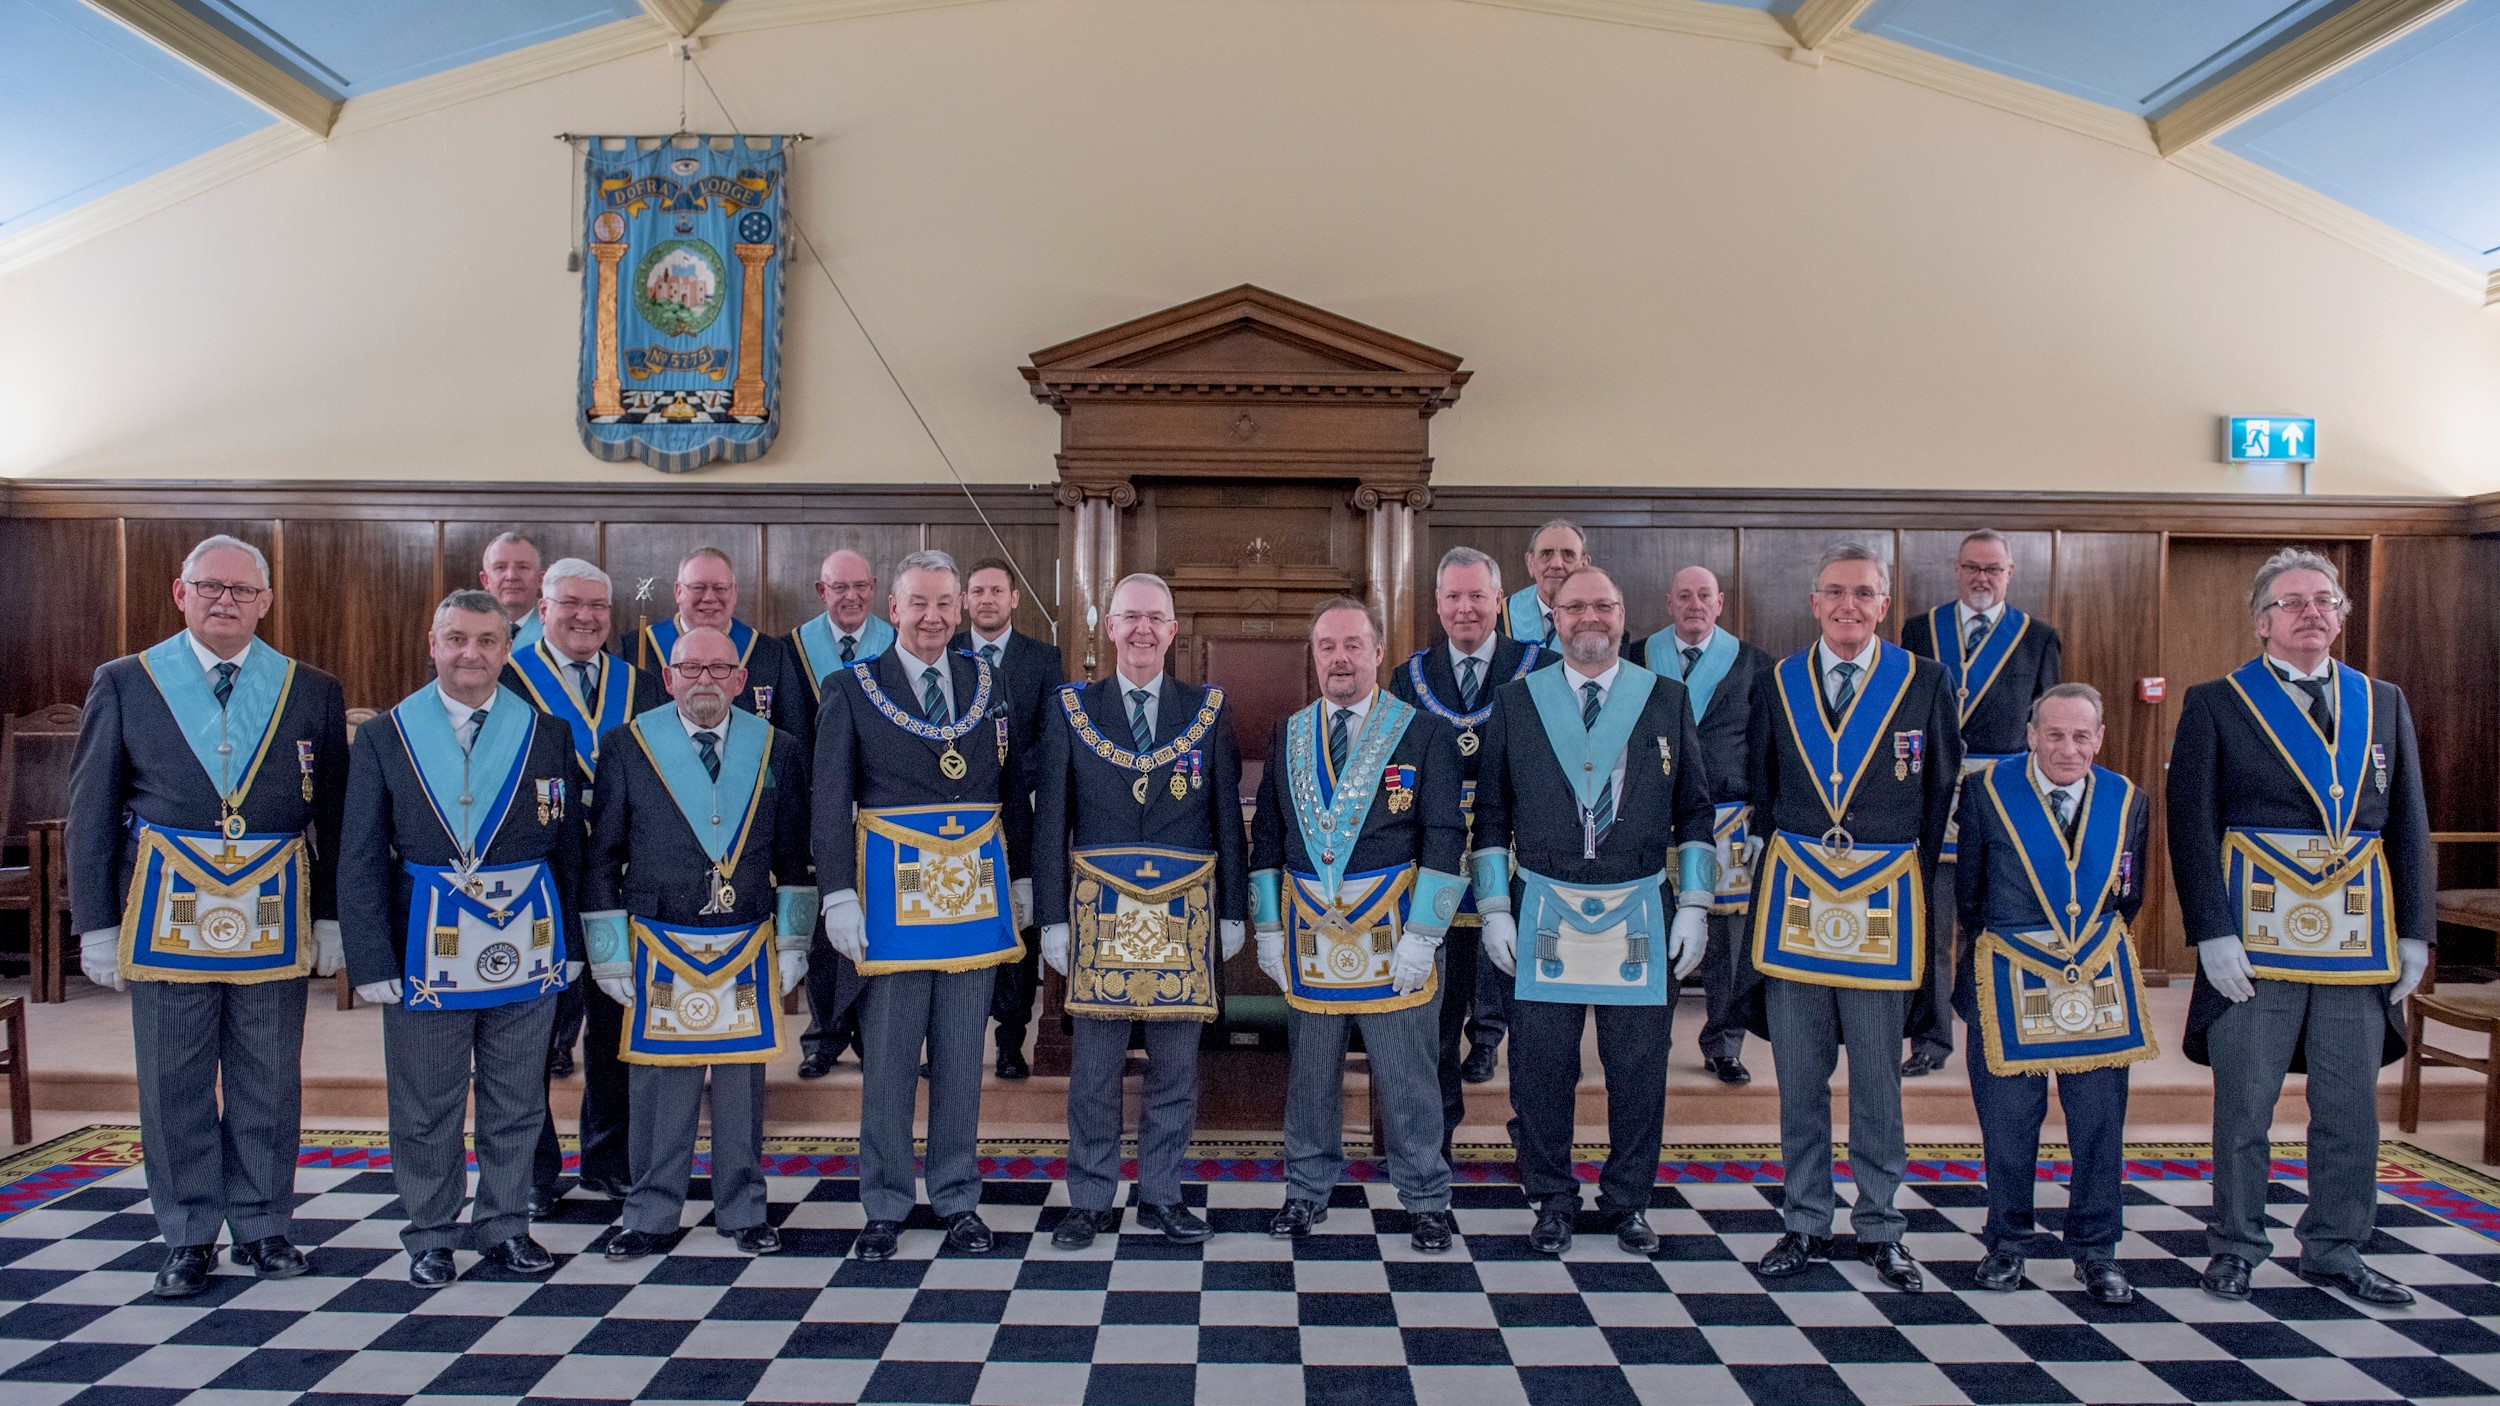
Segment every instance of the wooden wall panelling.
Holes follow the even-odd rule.
[[[1978,523],[1949,530],[1905,529],[1899,533],[1901,558],[1895,569],[1895,611],[1903,620],[1958,597],[1956,566],[1960,544],[1969,531],[1988,524]],[[2045,616],[2051,607],[2056,569],[2053,546],[2054,532],[2006,531],[2015,564],[2010,592],[2011,604],[2027,613]]]
[[[1778,659],[1813,642],[1817,634],[1809,603],[1820,557],[1827,547],[1839,541],[1859,542],[1874,549],[1888,564],[1896,559],[1895,533],[1886,529],[1833,530],[1780,528],[1743,530],[1739,536],[1739,561],[1745,638]],[[1903,605],[1896,579],[1894,606],[1883,627],[1885,637],[1897,641]]]
[[[282,594],[289,586],[283,554],[277,550],[278,525],[269,519],[144,519],[133,517],[124,522],[124,555],[119,564],[126,604],[121,654],[147,648],[182,628],[182,620],[169,591],[189,550],[207,536],[224,533],[253,544],[271,557],[273,575]],[[281,613],[274,605],[271,618],[264,621],[264,636],[283,651],[291,649],[283,635],[270,629]]]
[[[754,522],[611,522],[602,523],[602,564],[615,582],[613,617],[619,638],[630,642],[637,616],[654,621],[669,618],[675,611],[672,588],[679,561],[694,548],[709,544],[730,557],[740,588],[739,616],[757,624],[751,613],[765,598],[763,573],[764,531]],[[648,598],[637,604],[636,593],[646,577],[651,583]]]
[[[388,708],[432,677],[426,640],[436,596],[437,528],[432,521],[400,522],[289,519],[284,525],[286,587],[276,600],[289,653],[340,678],[347,706]]]
[[[783,635],[823,609],[814,592],[824,558],[840,548],[859,551],[869,559],[877,581],[872,610],[882,617],[889,613],[888,601],[898,559],[923,546],[924,528],[918,523],[884,523],[868,525],[841,525],[821,523],[770,524],[762,528],[768,576],[757,595],[750,623]]]
[[[1056,525],[996,523],[997,537],[977,521],[968,523],[928,524],[924,531],[927,547],[948,552],[965,572],[982,559],[1004,557],[1014,562],[1030,583],[1019,582],[1020,600],[1013,627],[1035,638],[1056,643],[1051,621],[1061,613],[1056,601],[1058,537]]]
[[[2049,616],[2062,635],[2064,677],[2093,685],[2103,693],[2106,729],[2100,763],[2131,778],[2153,797],[2159,794],[2164,754],[2160,707],[2137,699],[2137,680],[2160,674],[2160,586],[2163,543],[2160,533],[2064,532],[2055,535],[2057,598]],[[2175,926],[2161,922],[2163,907],[2154,894],[2139,925],[2139,949],[2148,972],[2182,969],[2183,955]],[[2157,828],[2151,843],[2157,852],[2164,844]],[[2018,582],[2029,566],[2018,567]]]
[[[492,518],[446,519],[441,524],[441,587],[444,592],[478,585],[485,546],[504,531],[515,531],[530,539],[540,552],[542,567],[565,557],[578,557],[601,565],[598,522],[590,520],[568,521],[547,520],[525,521]]]
[[[1742,635],[1737,596],[1737,532],[1728,528],[1596,526],[1585,527],[1592,559],[1614,578],[1626,601],[1626,640],[1643,638],[1668,625],[1666,598],[1674,574],[1691,564],[1709,567],[1730,596],[1721,624]],[[1527,584],[1525,545],[1537,522],[1517,526],[1474,524],[1444,526],[1433,522],[1421,536],[1416,564],[1417,638],[1421,644],[1439,640],[1434,604],[1434,574],[1441,556],[1452,547],[1469,546],[1488,553],[1500,564],[1505,594]]]
[[[2423,762],[2432,829],[2444,831],[2500,830],[2500,706],[2494,705],[2493,680],[2500,667],[2500,624],[2483,599],[2500,575],[2500,539],[2451,537],[2414,539],[2382,538],[2376,545],[2370,605],[2378,628],[2369,670],[2406,690]],[[2441,886],[2486,887],[2495,881],[2495,847],[2477,844],[2439,846]],[[2487,950],[2488,938],[2451,929],[2450,937],[2471,936]]]
[[[0,656],[10,661],[0,688],[0,711],[12,716],[57,703],[82,703],[96,666],[122,653],[118,520],[108,518],[58,521],[0,520],[0,560],[7,561],[17,599],[0,627]]]

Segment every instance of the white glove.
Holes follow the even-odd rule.
[[[2227,999],[2236,1005],[2254,997],[2254,971],[2241,940],[2236,936],[2225,936],[2198,943],[2200,964],[2209,982]]]
[[[778,992],[785,995],[796,988],[805,977],[807,970],[807,954],[803,951],[778,952],[776,960],[779,980]]]
[[[1040,932],[1040,959],[1053,971],[1063,976],[1067,976],[1070,938],[1070,929],[1067,923],[1045,925]]]
[[[2415,991],[2427,973],[2430,955],[2428,941],[2417,939],[2399,939],[2398,946],[2400,973],[2388,996],[2390,1005],[2399,1004]]]
[[[333,976],[345,966],[343,936],[337,920],[315,920],[313,927],[316,948],[313,975],[325,978]]]
[[[822,911],[827,941],[835,950],[855,963],[864,959],[866,946],[864,914],[854,889],[837,890],[824,899]]]
[[[1393,991],[1401,996],[1421,989],[1433,971],[1438,944],[1430,939],[1401,931],[1393,950],[1390,978]]]
[[[1247,923],[1243,920],[1219,920],[1219,928],[1222,960],[1229,961],[1243,949],[1247,935]]]
[[[1263,973],[1282,991],[1290,991],[1289,973],[1285,964],[1283,933],[1279,930],[1271,932],[1264,931],[1257,934],[1258,964]]]
[[[601,991],[623,1008],[631,1010],[634,1004],[633,982],[630,975],[615,976],[599,976],[594,978],[596,984]]]
[[[354,991],[358,998],[375,1005],[400,1005],[403,999],[403,982],[399,977],[357,986]]]
[[[1033,912],[1032,880],[1027,877],[1014,879],[1011,883],[1011,905],[1015,928],[1019,933],[1030,926]]]
[[[1749,836],[1743,846],[1743,867],[1750,872],[1756,869],[1767,842],[1760,836]]]
[[[1516,924],[1514,916],[1506,913],[1488,913],[1481,916],[1481,945],[1483,954],[1506,976],[1515,975]]]
[[[1680,983],[1698,966],[1706,950],[1708,939],[1708,909],[1699,906],[1685,905],[1678,908],[1671,922],[1666,947],[1674,979]]]
[[[126,980],[119,967],[119,927],[107,927],[81,934],[80,949],[81,970],[91,983],[109,990],[120,991],[126,989]]]
[[[587,969],[586,962],[574,960],[564,963],[564,975],[568,986],[578,983],[584,975]]]

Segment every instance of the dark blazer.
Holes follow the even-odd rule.
[[[1191,786],[1184,798],[1175,799],[1169,789],[1172,767],[1159,768],[1148,777],[1146,804],[1137,805],[1132,788],[1139,773],[1112,765],[1079,739],[1054,689],[1046,698],[1035,765],[1034,873],[1037,921],[1044,925],[1069,922],[1071,848],[1104,845],[1157,845],[1214,851],[1216,916],[1220,919],[1247,920],[1247,845],[1239,797],[1241,761],[1228,704],[1222,707],[1198,746],[1205,768],[1203,784]],[[1106,738],[1125,748],[1131,743],[1123,686],[1115,675],[1077,688],[1081,707]],[[1157,700],[1155,746],[1160,747],[1186,731],[1202,708],[1208,689],[1180,683],[1165,673]]]
[[[1664,873],[1673,891],[1676,847],[1684,843],[1710,844],[1713,826],[1711,784],[1697,726],[1681,683],[1660,677],[1653,686],[1627,742],[1625,775],[1611,827],[1600,842],[1595,860],[1585,859],[1578,798],[1550,743],[1527,680],[1506,684],[1498,691],[1486,734],[1475,809],[1475,839],[1480,849],[1508,848],[1516,866],[1558,879],[1599,884],[1624,883]],[[1660,767],[1659,743],[1669,747],[1669,768]],[[1621,688],[1629,672],[1619,672],[1614,685]]]
[[[1356,873],[1414,864],[1460,877],[1467,840],[1465,819],[1460,807],[1460,770],[1454,730],[1439,719],[1419,711],[1390,755],[1389,764],[1415,766],[1418,801],[1402,812],[1392,812],[1384,796],[1376,795],[1344,869]],[[1250,869],[1307,869],[1310,861],[1286,785],[1288,726],[1294,714],[1286,714],[1272,730],[1251,831]]]
[[[1035,755],[1045,717],[1045,707],[1056,708],[1050,701],[1051,693],[1065,678],[1059,649],[1054,645],[1018,631],[1012,631],[1000,660],[1006,686],[1005,705],[1010,723],[1011,746],[1029,757]],[[960,632],[949,643],[950,650],[974,653],[978,651],[968,630]]]
[[[1770,676],[1775,661],[1761,648],[1739,639],[1737,658],[1712,694],[1708,712],[1700,721],[1701,743],[1708,762],[1714,803],[1746,802],[1751,795],[1747,743],[1756,690],[1775,686]],[[1628,644],[1624,657],[1646,668],[1646,639]],[[1652,670],[1665,678],[1681,680],[1682,661],[1680,656],[1665,661],[1666,667]]]
[[[1435,699],[1452,711],[1461,711],[1459,686],[1445,638],[1423,652],[1426,681]],[[1479,682],[1478,707],[1487,704],[1516,671],[1529,645],[1504,635],[1496,635],[1491,665]],[[1407,664],[1401,663],[1392,672],[1389,691],[1402,700],[1421,707]],[[1484,755],[1481,746],[1475,754],[1459,756],[1462,780],[1478,781]],[[1538,667],[1560,657],[1551,650],[1541,650]]]
[[[2035,699],[2062,680],[2062,639],[2042,615],[2029,615],[2029,626],[1979,705],[1961,726],[1965,751],[2001,754],[2028,750],[2029,711]],[[1938,657],[1930,611],[1903,621],[1901,646],[1930,660]]]
[[[433,811],[389,710],[361,726],[353,745],[339,865],[340,918],[351,985],[362,985],[404,976],[406,930],[413,887],[402,862],[441,867],[457,861],[456,849]],[[585,820],[579,810],[584,778],[576,761],[568,728],[548,714],[529,710],[534,726],[520,787],[505,820],[481,860],[488,865],[546,860],[564,918],[568,960],[585,960],[578,908]],[[565,813],[540,821],[533,784],[541,780],[563,781],[567,800]]]
[[[2223,884],[2222,841],[2227,828],[2317,829],[2323,824],[2313,801],[2226,678],[2193,685],[2184,696],[2166,780],[2166,815],[2171,868],[2189,944],[2239,933],[2239,916]],[[2380,832],[2386,852],[2396,936],[2436,943],[2435,863],[2414,728],[2404,693],[2394,684],[2372,678],[2373,741],[2384,748],[2390,763],[2385,791],[2366,767],[2355,828]],[[2191,1000],[2184,1050],[2196,1063],[2207,1063],[2206,1030],[2229,1003],[2204,976],[2200,963]],[[2390,1004],[2382,1064],[2401,1058],[2405,1045],[2401,1008]],[[2294,1072],[2306,1068],[2296,1049]]]
[[[613,677],[607,670],[623,667],[631,669],[633,678],[629,718],[670,702],[665,681],[659,674],[633,665],[621,655],[610,651],[603,651],[602,674],[603,687],[613,686]],[[529,702],[532,696],[517,669],[508,662],[498,681]]]
[[[628,727],[605,733],[601,745],[602,782],[592,807],[582,889],[584,912],[624,911],[633,916],[671,923],[720,927],[757,921],[776,913],[776,884],[806,885],[810,862],[809,763],[796,738],[775,730],[751,834],[730,877],[736,900],[727,914],[702,914],[712,895],[706,876],[712,864],[664,781]],[[674,719],[655,719],[651,726],[679,728]]]
[[[778,728],[805,739],[815,696],[798,662],[796,650],[786,638],[757,631],[746,661],[748,676],[745,688],[733,699],[735,707],[757,714]],[[638,668],[657,681],[669,662],[655,656],[648,633],[636,633],[633,658]],[[770,689],[770,707],[761,711],[756,707],[758,688]],[[663,703],[666,691],[662,682]]]
[[[958,803],[998,804],[1011,877],[1030,874],[1032,815],[1025,759],[1011,744],[1002,763],[994,726],[975,727],[953,745],[966,764],[964,778],[950,781],[939,768],[945,744],[915,736],[887,720],[869,701],[853,671],[845,669],[830,675],[816,722],[812,770],[812,845],[820,888],[827,893],[858,887],[854,809]],[[872,675],[888,698],[909,715],[918,717],[918,686],[906,678],[898,653],[890,650],[871,662]],[[947,661],[958,720],[972,704],[982,666],[968,655],[949,653]],[[991,705],[997,702],[1004,681],[993,681]]]
[[[134,653],[97,668],[85,704],[73,757],[65,836],[74,930],[82,933],[119,924],[137,848],[125,820],[132,814],[157,825],[199,831],[216,831],[222,814],[215,783],[196,759],[164,698]],[[310,841],[311,911],[316,921],[338,917],[337,885],[341,816],[348,785],[349,760],[342,689],[335,677],[299,662],[266,758],[241,804],[241,814],[252,833],[307,833]],[[314,797],[305,801],[297,755],[302,742],[313,744]]]
[[[1958,813],[1956,903],[1959,932],[1974,935],[1984,930],[2025,931],[2053,926],[2032,887],[2019,848],[1983,787],[1975,781],[1962,789]],[[2150,797],[2139,787],[2125,830],[2126,868],[2108,906],[2132,926],[2144,902],[2148,861]],[[1955,1009],[1974,1027],[1979,1023],[1975,971],[1976,940],[1961,943],[1959,974],[1954,997]],[[2010,760],[1999,765],[2022,769],[2027,763]]]
[[[1923,657],[1913,659],[1913,676],[1841,821],[1859,843],[1919,844],[1923,880],[1932,881],[1952,808],[1964,748],[1956,722],[1953,696],[1939,665]],[[1774,670],[1763,674],[1755,691],[1747,743],[1754,833],[1766,837],[1773,828],[1818,838],[1832,825],[1807,763],[1792,733]],[[1923,733],[1923,766],[1900,779],[1894,775],[1895,736],[1914,729]],[[1817,679],[1816,698],[1828,718],[1833,714]]]

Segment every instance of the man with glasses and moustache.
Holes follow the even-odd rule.
[[[2336,661],[2331,652],[2351,609],[2332,561],[2310,550],[2285,547],[2260,566],[2249,597],[2259,655],[2224,678],[2192,686],[2184,696],[2166,780],[2168,845],[2187,937],[2198,946],[2199,972],[2189,1008],[2185,1053],[2214,1070],[2214,1200],[2203,1289],[2220,1299],[2247,1300],[2256,1269],[2276,1253],[2268,1230],[2269,1132],[2285,1074],[2305,1071],[2309,1112],[2307,1205],[2296,1227],[2302,1276],[2379,1307],[2411,1303],[2411,1291],[2362,1260],[2374,1227],[2378,1133],[2376,1071],[2405,1051],[2403,1002],[2427,972],[2435,933],[2435,867],[2414,728],[2404,692]]]
[[[717,547],[699,546],[681,559],[672,589],[676,610],[671,617],[644,625],[637,641],[635,660],[640,668],[658,678],[666,668],[678,636],[697,627],[720,630],[729,638],[747,672],[747,684],[732,703],[803,739],[814,694],[803,679],[795,653],[785,639],[763,633],[736,616],[741,593],[730,558]]]
[[[332,975],[346,960],[337,922],[335,873],[349,764],[342,691],[335,678],[290,659],[254,637],[273,599],[265,555],[243,541],[219,534],[193,547],[171,589],[185,628],[145,651],[100,666],[87,696],[73,758],[65,835],[72,910],[88,980],[129,993],[147,1191],[168,1252],[152,1289],[158,1298],[190,1297],[208,1286],[221,1224],[232,1227],[234,1261],[270,1279],[303,1274],[308,1262],[288,1240],[300,1129],[300,1068],[307,972]],[[173,882],[177,860],[230,880],[224,894],[182,893]]]

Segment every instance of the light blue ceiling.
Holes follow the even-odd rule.
[[[637,0],[182,0],[185,5],[298,74],[306,83],[337,98],[352,97],[642,13]]]

